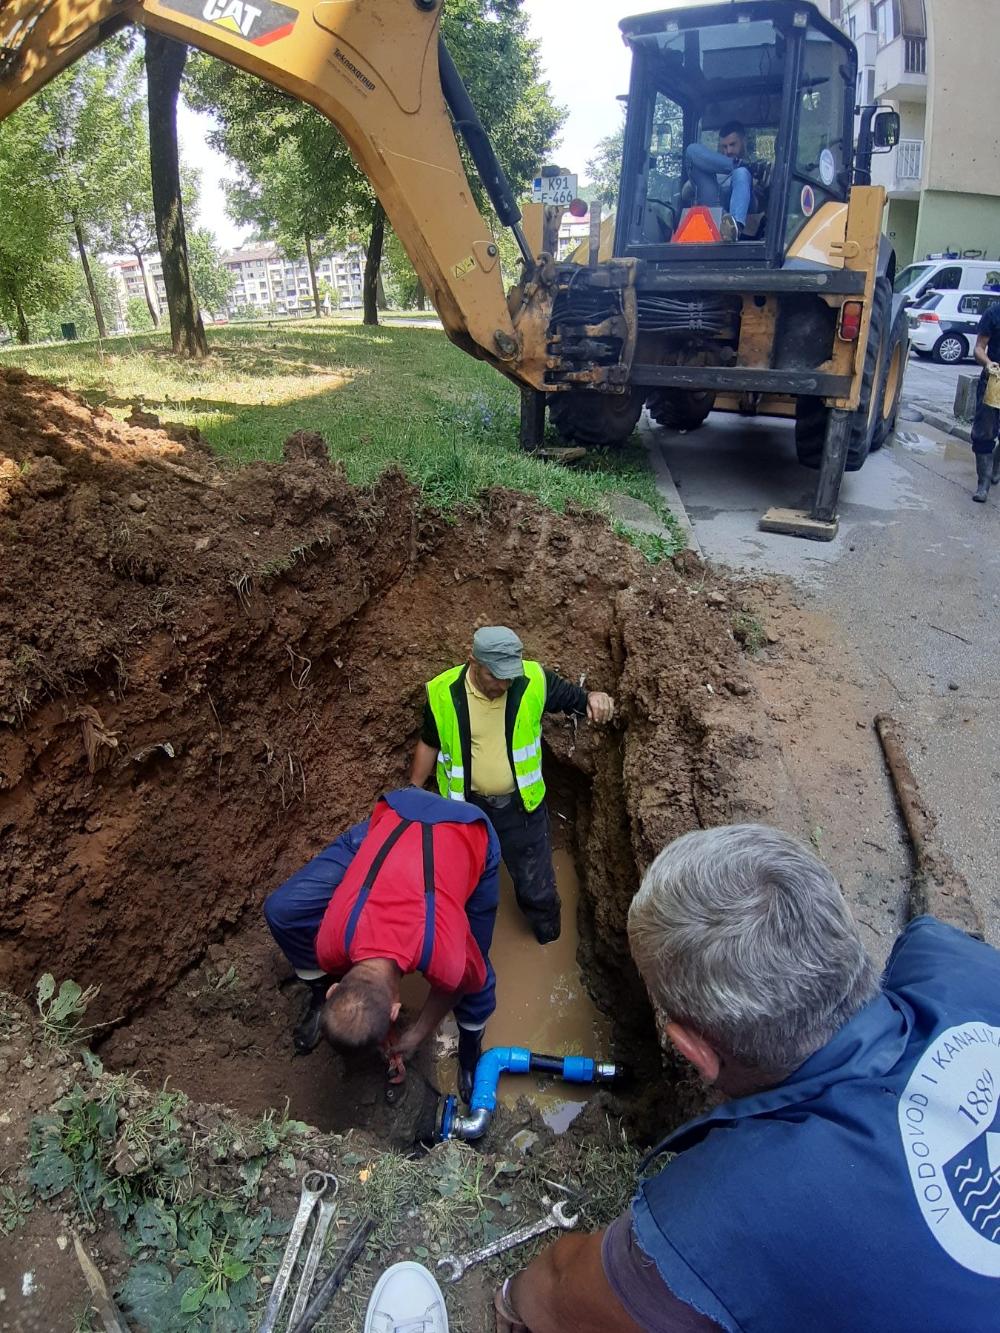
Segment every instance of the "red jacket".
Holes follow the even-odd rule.
[[[451,992],[476,992],[486,984],[487,964],[470,928],[465,906],[483,877],[490,837],[489,826],[483,822],[429,822],[418,817],[407,819],[382,798],[376,806],[366,834],[328,905],[316,939],[317,964],[325,971],[340,976],[358,962],[375,957],[393,959],[404,974],[420,970],[434,989]],[[402,804],[397,793],[394,805]]]

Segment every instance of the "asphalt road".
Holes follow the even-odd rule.
[[[1000,727],[996,726],[1000,691],[1000,486],[986,505],[973,504],[974,466],[969,446],[918,421],[901,421],[896,438],[843,483],[839,537],[827,544],[759,532],[757,519],[768,506],[808,506],[816,476],[797,465],[791,424],[714,414],[700,431],[682,435],[649,427],[646,441],[668,466],[706,558],[740,570],[786,575],[807,592],[811,606],[831,618],[860,655],[870,683],[873,709],[888,707],[905,724],[912,763],[928,805],[937,813],[941,839],[980,902],[992,941],[1000,945],[1000,895],[995,887],[1000,857]],[[958,374],[974,369],[915,362],[908,369],[905,399],[912,407],[938,398],[950,408]]]

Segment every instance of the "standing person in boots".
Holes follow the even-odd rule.
[[[411,788],[387,793],[377,803],[370,818],[351,827],[265,899],[264,914],[272,934],[307,990],[305,1011],[293,1034],[298,1052],[308,1053],[323,1036],[341,1053],[381,1045],[390,1061],[390,1081],[402,1081],[406,1061],[434,1034],[444,1017],[453,1010],[459,1029],[459,1088],[465,1101],[469,1099],[486,1023],[495,1008],[495,975],[489,958],[498,900],[499,843],[487,816],[471,805],[456,805],[433,794]],[[431,986],[422,1010],[413,1024],[397,1036],[393,1030],[401,1008],[399,984],[403,976],[419,970]]]
[[[973,498],[976,502],[986,503],[991,485],[1000,484],[1000,448],[997,443],[1000,432],[1000,408],[987,405],[985,395],[991,376],[1000,377],[1000,301],[985,311],[980,322],[974,356],[983,369],[977,392],[977,408],[971,432],[972,445],[976,461],[978,486]]]
[[[518,904],[542,945],[558,939],[561,927],[560,902],[556,886],[542,766],[541,726],[544,713],[564,713],[604,725],[613,717],[614,700],[604,692],[583,690],[533,661],[522,659],[522,640],[508,627],[494,626],[476,630],[469,662],[444,671],[428,683],[423,725],[411,768],[411,783],[421,788],[435,771],[441,796],[474,804],[487,814],[498,835],[503,859],[512,879]]]

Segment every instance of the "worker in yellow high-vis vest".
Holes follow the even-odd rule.
[[[411,782],[422,787],[435,771],[441,796],[475,803],[487,814],[498,835],[503,859],[512,878],[518,903],[542,945],[557,939],[560,932],[560,901],[556,887],[542,767],[541,725],[543,713],[573,714],[603,725],[613,717],[614,701],[607,693],[583,690],[523,656],[523,644],[514,631],[501,625],[477,629],[468,663],[448,669],[429,682],[423,724],[412,765]]]

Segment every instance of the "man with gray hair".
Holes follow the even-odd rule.
[[[665,1037],[727,1099],[669,1136],[646,1157],[631,1209],[600,1234],[564,1237],[495,1293],[498,1332],[683,1333],[721,1329],[736,1333],[840,1333],[845,1328],[893,1333],[951,1329],[986,1333],[1000,1322],[1000,953],[928,915],[914,919],[895,943],[881,986],[835,878],[804,844],[770,827],[742,824],[687,834],[669,845],[650,866],[628,914],[631,949]],[[656,1175],[643,1172],[664,1151],[675,1155]]]

